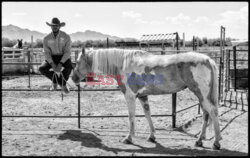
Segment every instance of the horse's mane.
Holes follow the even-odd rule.
[[[116,49],[99,49],[97,50],[92,50],[93,54],[93,60],[92,67],[92,71],[96,73],[101,72],[107,74],[118,74],[120,70],[123,70],[130,66],[131,64],[135,62],[136,57],[140,57],[140,56],[149,54],[148,52],[140,50],[136,50]]]

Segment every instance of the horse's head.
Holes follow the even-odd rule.
[[[22,47],[22,39],[18,40],[20,39],[17,39],[18,44],[17,42],[18,45],[17,46],[20,50]]]
[[[76,66],[73,71],[72,81],[77,85],[79,85],[80,81],[84,79],[85,78],[86,78],[87,73],[90,73],[91,71],[90,65],[88,63],[88,56],[85,52],[85,49],[83,48],[81,53],[79,55],[77,60],[76,61]]]

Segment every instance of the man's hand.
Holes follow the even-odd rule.
[[[56,67],[54,71],[57,72],[61,72],[62,66],[62,64],[60,62]]]
[[[53,61],[51,64],[50,62],[51,68],[52,66],[53,71],[55,71],[57,66],[56,65]]]

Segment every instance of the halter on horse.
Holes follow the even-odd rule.
[[[219,126],[218,117],[218,92],[217,69],[216,64],[212,59],[205,55],[198,53],[191,52],[172,55],[166,55],[162,56],[158,55],[153,55],[147,52],[140,50],[108,49],[102,49],[98,50],[90,50],[88,53],[80,54],[77,60],[72,79],[77,85],[88,73],[101,73],[111,75],[119,75],[124,77],[119,87],[124,95],[127,103],[129,115],[130,129],[129,133],[123,141],[125,143],[132,143],[132,136],[134,136],[135,121],[135,102],[137,97],[141,103],[150,128],[150,134],[147,140],[154,142],[155,138],[154,134],[155,130],[151,119],[151,115],[148,100],[148,95],[155,95],[176,93],[188,87],[198,98],[203,112],[203,123],[200,135],[196,142],[196,146],[202,146],[202,140],[205,139],[206,131],[206,126],[214,124],[215,141],[213,145],[213,149],[220,149],[220,145],[219,141],[222,139]]]

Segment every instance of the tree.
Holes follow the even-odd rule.
[[[36,39],[36,44],[35,42],[34,48],[43,48],[43,40],[41,39]]]
[[[207,37],[204,37],[202,38],[203,44],[207,45],[208,44],[208,40]]]
[[[12,47],[16,44],[16,40],[11,40],[7,38],[2,38],[2,47]]]

